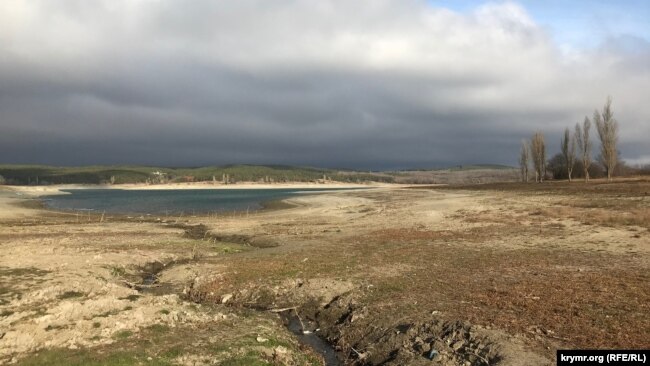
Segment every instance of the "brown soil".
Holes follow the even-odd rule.
[[[292,208],[246,214],[166,220],[106,217],[81,218],[45,213],[3,219],[0,235],[4,255],[0,260],[3,281],[0,285],[0,314],[0,324],[8,330],[0,340],[0,356],[19,361],[46,347],[111,347],[114,333],[124,328],[136,332],[169,319],[160,314],[161,307],[181,315],[183,329],[210,329],[213,334],[224,333],[223,344],[236,350],[226,354],[184,354],[185,359],[219,360],[228,357],[251,357],[281,364],[310,364],[297,356],[307,352],[283,326],[276,312],[294,308],[307,330],[316,331],[339,351],[343,364],[376,365],[430,364],[429,355],[444,365],[552,365],[556,348],[649,348],[650,273],[649,180],[624,180],[611,184],[593,183],[497,184],[453,188],[403,189],[390,188],[332,193],[291,199]],[[282,339],[283,349],[278,352],[276,342],[243,342],[260,330],[244,320],[222,328],[220,317],[239,319],[243,314],[267,325],[262,341],[271,336]],[[155,286],[162,286],[167,294],[142,291],[141,276],[157,261]],[[102,333],[90,325],[100,319]],[[236,340],[226,340],[226,334],[239,334]]]

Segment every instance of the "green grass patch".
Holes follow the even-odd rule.
[[[56,366],[69,365],[73,366],[88,365],[92,366],[171,365],[177,364],[177,360],[184,355],[195,355],[207,356],[219,365],[242,366],[257,366],[273,364],[265,355],[254,348],[259,346],[272,349],[280,345],[288,348],[296,358],[297,365],[320,365],[318,359],[302,352],[288,339],[264,335],[268,340],[264,342],[257,342],[257,322],[251,321],[230,330],[222,327],[209,326],[198,329],[190,326],[171,328],[164,324],[155,324],[141,329],[137,332],[126,330],[115,332],[112,336],[114,343],[107,345],[97,345],[93,347],[74,350],[60,348],[43,350],[19,361],[20,365],[51,365]],[[240,326],[250,330],[245,333],[241,332]],[[94,322],[92,327],[101,328],[98,322]],[[104,338],[97,335],[91,340],[100,340]],[[212,339],[215,334],[220,338],[217,342]]]
[[[246,348],[250,346],[261,346],[269,348],[275,348],[279,346],[284,347],[291,350],[292,346],[289,342],[270,336],[264,336],[262,337],[268,339],[264,342],[257,342],[257,336],[254,337],[250,337],[246,338],[241,342],[237,344],[240,347]]]
[[[146,328],[146,329],[154,334],[158,335],[167,333],[170,329],[170,327],[166,325],[162,324],[154,324],[150,326]]]
[[[110,266],[109,269],[112,276],[117,277],[124,277],[126,274],[126,270],[124,267],[116,266]]]
[[[128,330],[122,330],[113,334],[113,338],[119,340],[130,338],[134,333],[132,331]]]
[[[163,358],[170,359],[174,359],[180,356],[185,352],[183,348],[179,346],[174,346],[169,349],[162,354]]]
[[[217,252],[218,251],[225,254],[239,253],[243,250],[235,248],[228,246],[224,246],[220,248],[217,248]]]
[[[245,355],[241,356],[235,356],[231,358],[227,359],[220,363],[221,366],[262,366],[273,365],[270,363],[260,358],[260,355],[255,352],[249,352]]]
[[[95,352],[88,350],[49,349],[28,357],[20,361],[20,365],[27,366],[39,366],[43,365],[54,366],[133,366],[137,365],[160,366],[167,366],[172,365],[170,360],[154,358],[151,361],[147,360],[147,355],[142,352],[134,352],[124,351],[104,354]]]

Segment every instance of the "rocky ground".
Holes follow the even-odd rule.
[[[0,193],[0,364],[53,364],[312,365],[327,364],[364,365],[551,365],[556,348],[650,348],[649,308],[650,181],[630,180],[612,184],[552,183],[541,185],[496,184],[455,188],[382,188],[291,198],[292,208],[254,213],[196,217],[128,217],[63,214],[16,206],[31,202],[1,189]],[[314,334],[328,341],[327,347],[305,345]],[[339,362],[327,356],[336,350]]]

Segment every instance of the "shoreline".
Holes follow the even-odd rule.
[[[225,185],[217,185],[197,183],[183,183],[179,184],[142,185],[136,184],[112,185],[81,185],[75,184],[40,186],[0,186],[0,208],[4,212],[0,217],[4,219],[31,216],[41,213],[47,213],[68,215],[81,213],[93,216],[103,214],[96,210],[81,211],[58,209],[45,205],[46,197],[71,194],[63,190],[87,189],[126,190],[134,191],[145,190],[229,190],[240,189],[244,190],[265,189],[309,189],[314,191],[305,192],[297,196],[336,192],[326,190],[358,190],[384,188],[403,188],[407,185],[389,184],[358,184],[336,183],[283,183],[277,184],[245,183]],[[260,202],[261,207],[249,211],[259,213],[265,213],[290,209],[305,205],[291,200],[296,197],[287,197]],[[160,216],[160,213],[112,213],[111,216],[125,217],[142,215],[149,217]],[[225,216],[236,216],[250,210],[233,210],[219,213]],[[191,214],[191,218],[211,217],[211,212],[199,212]],[[13,207],[13,210],[6,210],[5,207]]]

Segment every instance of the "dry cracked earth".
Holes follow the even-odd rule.
[[[289,199],[290,208],[214,216],[173,217],[145,216],[137,217],[58,213],[37,208],[36,200],[0,189],[0,364],[41,365],[552,365],[557,348],[650,348],[650,271],[650,180],[634,179],[605,183],[496,184],[458,187],[384,188],[337,192]]]

